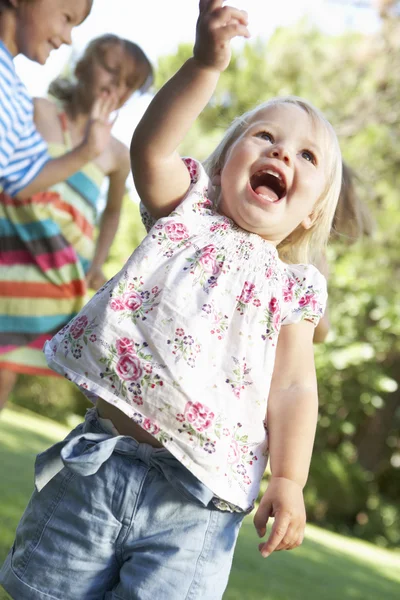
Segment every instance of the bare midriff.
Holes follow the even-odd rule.
[[[100,417],[102,418],[111,420],[115,428],[116,428],[120,435],[125,435],[133,437],[138,443],[146,443],[154,447],[161,448],[163,447],[160,442],[136,423],[119,409],[100,398],[96,401],[96,406]]]

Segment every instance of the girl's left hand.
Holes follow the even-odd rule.
[[[88,288],[96,291],[106,283],[107,279],[105,275],[100,267],[95,267],[91,266],[86,276],[86,281]]]
[[[306,515],[302,488],[296,481],[281,477],[272,477],[262,498],[254,518],[254,525],[260,537],[264,537],[266,533],[266,525],[270,516],[275,518],[268,540],[259,544],[259,550],[264,558],[268,556],[275,550],[290,550],[299,546],[303,542],[306,519]]]

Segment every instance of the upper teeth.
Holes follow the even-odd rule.
[[[270,174],[272,175],[279,179],[281,182],[282,180],[282,176],[278,173],[270,169],[266,169],[260,172],[263,173]]]

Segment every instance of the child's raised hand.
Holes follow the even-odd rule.
[[[221,72],[225,70],[229,64],[231,56],[230,40],[236,36],[251,37],[247,28],[248,21],[247,12],[228,6],[223,6],[223,0],[200,0],[199,9],[200,12],[196,28],[196,39],[194,49],[194,58],[206,66],[212,68]]]
[[[118,106],[118,99],[116,94],[103,94],[95,101],[90,115],[86,130],[84,143],[86,146],[91,159],[96,157],[104,151],[110,140],[111,134],[111,130],[117,117],[110,121],[110,115]]]
[[[303,540],[306,521],[306,517],[303,494],[301,486],[293,480],[281,477],[272,477],[264,494],[254,517],[254,524],[259,536],[264,537],[266,530],[266,525],[270,516],[275,518],[268,540],[259,544],[259,550],[264,558],[268,556],[275,550],[289,550],[295,548],[301,544]]]

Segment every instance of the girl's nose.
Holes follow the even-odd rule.
[[[69,26],[65,26],[62,35],[62,40],[64,44],[71,45],[72,43],[72,27]]]
[[[277,158],[283,161],[288,164],[290,163],[290,155],[287,149],[287,148],[282,145],[276,145],[271,148],[271,155],[275,158]]]

